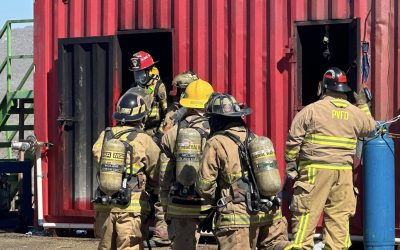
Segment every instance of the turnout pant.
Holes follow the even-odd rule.
[[[130,212],[116,212],[100,211],[96,211],[95,222],[95,232],[96,236],[101,238],[98,248],[100,250],[113,249],[111,250],[127,249],[132,250],[143,249],[143,240],[146,239],[147,234],[143,224],[144,217],[136,213]]]
[[[326,169],[310,167],[306,167],[300,171],[300,177],[294,184],[294,193],[290,209],[292,213],[292,226],[293,240],[292,249],[313,249],[313,236],[319,219],[322,212],[324,212],[323,237],[323,241],[327,249],[348,249],[351,245],[349,230],[349,218],[354,215],[356,208],[356,196],[358,192],[353,185],[353,176],[351,170]]]
[[[172,244],[174,250],[195,250],[200,236],[199,228],[200,220],[196,218],[171,218],[171,226],[172,235],[173,246]]]
[[[255,250],[256,248],[262,250],[281,250],[291,244],[288,239],[287,226],[287,222],[285,216],[280,219],[275,221],[271,224],[263,226],[256,226],[240,228],[225,228],[217,229],[215,233],[218,243],[218,250],[239,250],[250,249]]]

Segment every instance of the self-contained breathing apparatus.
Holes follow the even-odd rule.
[[[208,123],[207,118],[200,116],[191,121],[183,120],[178,123],[177,137],[175,144],[175,153],[174,157],[176,161],[176,167],[174,170],[174,180],[171,187],[170,196],[173,197],[178,197],[193,200],[197,199],[202,200],[197,194],[194,189],[194,184],[200,165],[200,161],[202,156],[203,146],[209,134],[208,132],[198,127],[194,127],[195,124],[203,123],[203,127],[208,128]]]
[[[224,135],[233,141],[237,144],[239,156],[241,163],[241,169],[242,175],[231,188],[232,196],[220,198],[217,202],[217,207],[224,207],[228,202],[239,203],[244,201],[250,212],[267,212],[271,210],[276,209],[280,206],[280,200],[276,195],[280,189],[280,177],[276,162],[275,154],[272,144],[268,138],[264,137],[260,137],[256,138],[254,133],[247,129],[245,141],[241,142],[239,137],[227,131],[218,131],[212,135]]]
[[[137,128],[128,129],[114,134],[111,128],[106,128],[102,146],[99,171],[97,175],[97,179],[99,186],[96,192],[93,202],[103,204],[103,205],[110,204],[126,205],[130,204],[132,187],[128,183],[131,179],[133,175],[133,147],[128,143],[136,138],[138,132]],[[120,137],[128,132],[129,134],[126,141],[120,139]]]

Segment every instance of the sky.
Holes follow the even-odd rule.
[[[0,0],[0,29],[1,29],[6,21],[12,19],[32,19],[33,17],[33,4],[34,0]]]

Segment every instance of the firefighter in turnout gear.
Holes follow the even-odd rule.
[[[281,215],[280,202],[276,195],[280,190],[280,176],[275,174],[265,175],[268,171],[277,171],[277,165],[273,145],[267,137],[256,137],[247,127],[242,117],[248,115],[253,111],[249,108],[239,105],[233,96],[226,94],[214,94],[206,105],[206,114],[209,118],[211,133],[205,146],[199,172],[196,181],[196,189],[201,196],[216,207],[215,226],[214,232],[220,249],[224,250],[263,249],[282,249],[289,245],[287,230],[287,220]],[[255,141],[256,145],[248,146]],[[273,182],[268,188],[266,184]],[[258,138],[263,140],[254,141]]]
[[[98,173],[99,187],[96,192],[94,203],[95,215],[95,235],[101,238],[98,249],[143,249],[143,240],[148,236],[144,226],[150,212],[149,199],[146,190],[154,188],[156,181],[154,177],[160,150],[149,135],[143,131],[143,121],[148,113],[148,109],[142,96],[134,91],[128,91],[119,100],[112,118],[117,121],[117,126],[109,128],[102,132],[93,147],[93,154],[95,159],[99,164]]]
[[[168,106],[166,88],[160,77],[159,70],[154,65],[159,61],[154,61],[152,57],[149,53],[142,51],[134,53],[130,60],[130,65],[129,70],[133,72],[134,76],[134,81],[133,88],[138,86],[145,89],[146,93],[145,99],[149,107],[149,113],[145,123],[145,130],[150,136],[155,137],[157,142],[162,135],[162,129],[161,122],[164,118]]]
[[[318,93],[321,97],[320,100],[305,107],[295,116],[290,128],[285,150],[286,169],[288,176],[292,178],[299,174],[293,186],[294,193],[290,208],[292,215],[292,224],[293,242],[292,249],[313,249],[313,235],[322,211],[324,214],[323,242],[326,249],[348,249],[351,244],[349,232],[349,218],[354,215],[356,208],[357,191],[353,184],[352,166],[358,137],[365,137],[374,131],[376,123],[372,117],[368,107],[367,101],[363,87],[359,93],[354,95],[356,100],[356,107],[348,102],[346,93],[351,92],[345,73],[340,69],[333,67],[326,71],[320,83]]]
[[[188,109],[180,106],[179,101],[183,95],[185,90],[189,83],[199,79],[197,75],[193,72],[189,71],[184,72],[179,74],[173,79],[172,83],[173,89],[171,93],[175,100],[168,108],[165,116],[161,126],[164,134],[175,125],[175,121],[181,119]],[[150,242],[153,246],[165,246],[171,244],[168,235],[167,225],[165,221],[165,213],[162,206],[161,201],[156,201],[154,207],[155,205],[155,228],[153,236]],[[160,158],[164,159],[165,155]]]
[[[211,207],[210,205],[205,205],[203,199],[194,191],[194,181],[196,177],[204,145],[209,132],[209,126],[207,118],[204,117],[204,107],[209,97],[213,92],[213,88],[209,83],[200,79],[192,82],[186,88],[184,97],[180,100],[180,104],[187,109],[185,115],[163,136],[161,145],[164,153],[160,158],[160,199],[166,213],[167,220],[170,221],[171,234],[170,236],[173,241],[173,249],[182,250],[196,249],[197,244],[200,236],[200,227],[201,219],[205,218]]]
[[[189,71],[184,72],[180,73],[173,78],[172,84],[173,88],[170,94],[174,98],[174,102],[169,106],[162,125],[163,131],[165,133],[171,128],[175,125],[176,121],[180,120],[186,112],[187,109],[179,104],[179,100],[184,97],[184,93],[188,85],[192,82],[199,79],[196,73]]]
[[[168,105],[166,88],[160,77],[158,69],[154,65],[158,62],[153,60],[152,56],[148,52],[140,51],[132,55],[130,69],[128,70],[133,71],[135,83],[133,89],[142,88],[145,90],[146,94],[144,98],[150,110],[146,120],[144,129],[153,139],[159,145],[163,132],[163,125]],[[167,225],[162,216],[159,215],[163,213],[158,200],[158,186],[153,190],[149,190],[155,207],[155,228],[153,236],[151,240],[151,245],[166,246],[171,243],[168,238]]]

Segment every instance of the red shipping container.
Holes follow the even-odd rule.
[[[275,145],[279,164],[283,174],[284,162],[283,158],[285,142],[289,125],[297,110],[316,99],[317,83],[328,66],[338,66],[349,71],[351,86],[355,89],[361,84],[361,41],[370,42],[370,74],[367,84],[371,89],[374,97],[372,109],[376,120],[387,120],[398,114],[400,109],[399,19],[400,7],[397,1],[387,0],[376,1],[368,0],[296,0],[278,1],[256,0],[95,0],[36,0],[34,5],[35,29],[34,43],[35,83],[35,132],[39,140],[52,142],[55,146],[42,155],[44,216],[47,227],[57,227],[57,223],[92,223],[93,212],[90,203],[96,184],[90,150],[99,130],[111,122],[110,115],[121,91],[128,89],[132,77],[127,70],[127,62],[132,52],[141,49],[147,49],[156,59],[160,59],[159,69],[164,80],[168,83],[175,74],[188,69],[195,71],[204,79],[211,82],[217,91],[232,93],[239,101],[248,103],[254,111],[247,121],[255,132],[270,137]],[[353,235],[362,235],[362,200],[360,195],[356,216],[351,224]],[[396,182],[396,212],[400,209],[400,182]],[[355,168],[355,183],[361,188],[361,166]],[[396,213],[396,233],[399,238],[400,213]],[[330,61],[322,55],[328,46],[330,50]],[[391,132],[399,132],[399,125],[394,124]],[[400,178],[399,167],[397,163],[396,179]],[[329,37],[329,44],[323,43],[324,36]]]

